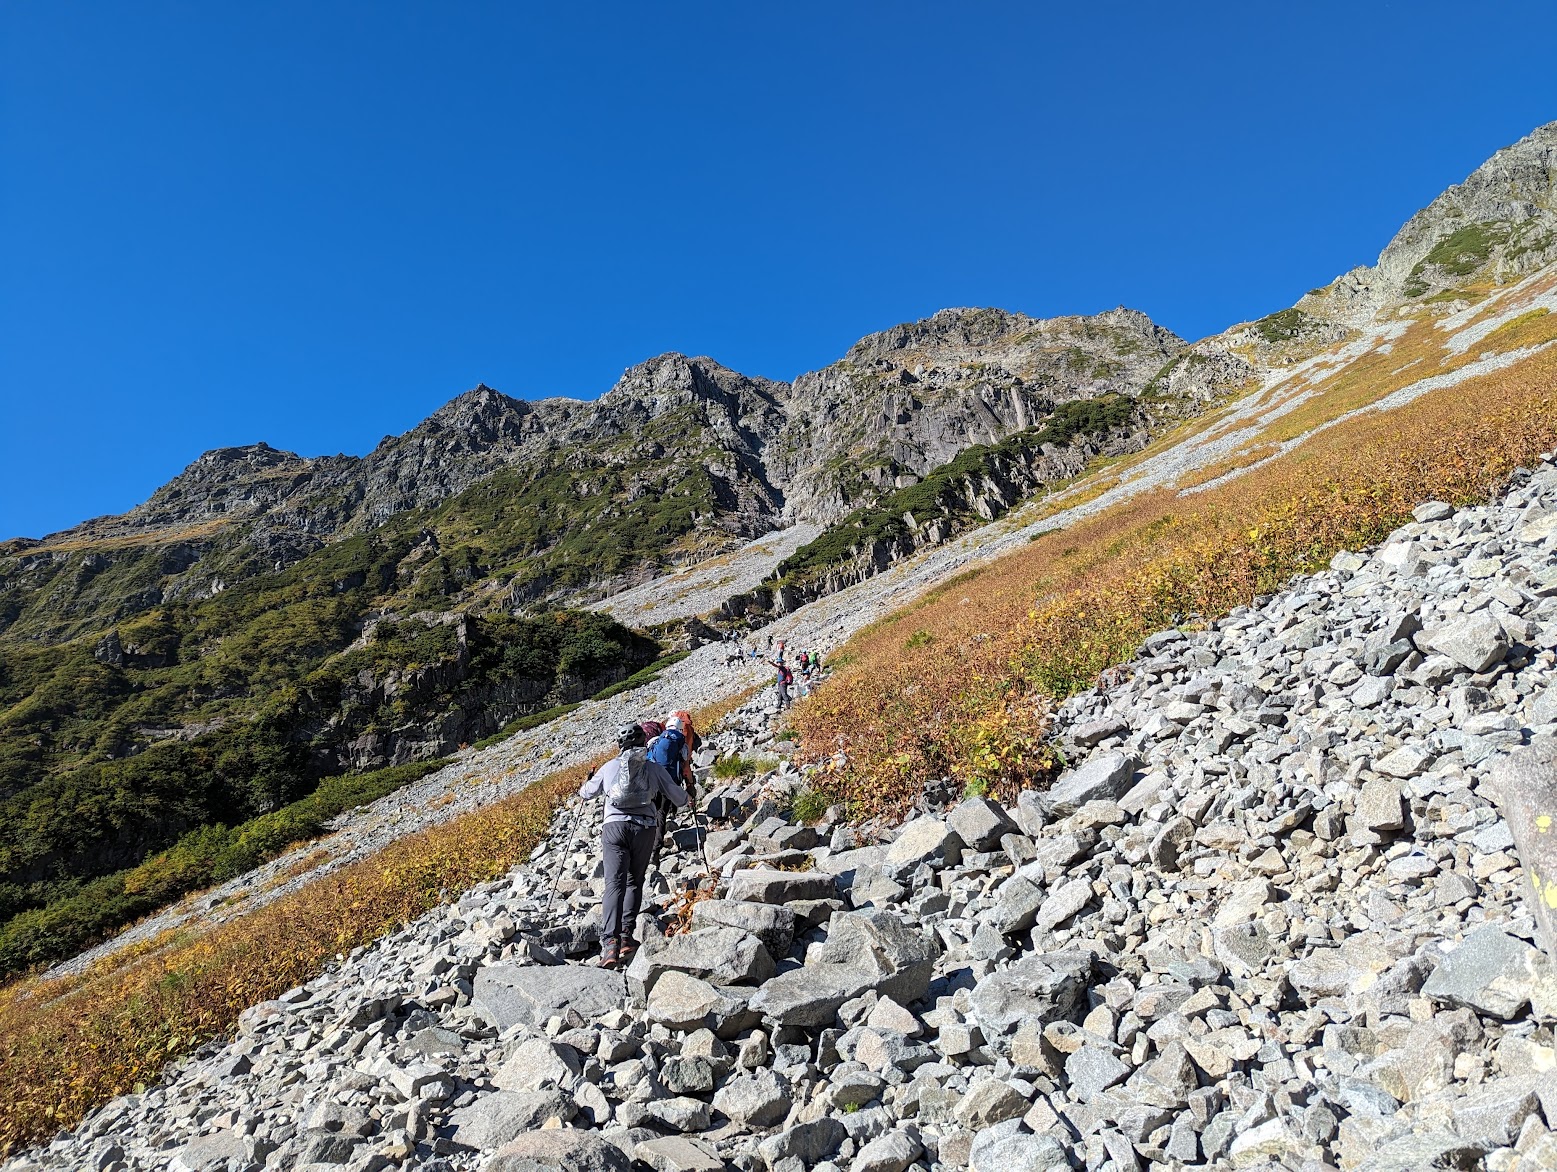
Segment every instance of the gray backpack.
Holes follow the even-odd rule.
[[[616,777],[606,788],[605,795],[610,804],[618,810],[625,812],[652,809],[653,788],[647,770],[647,749],[636,748],[618,757],[619,767]]]

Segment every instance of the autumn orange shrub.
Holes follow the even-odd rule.
[[[1403,408],[1359,415],[1320,432],[1284,456],[1203,493],[1186,496],[1163,490],[1135,498],[932,590],[899,613],[862,631],[834,659],[841,664],[832,681],[796,707],[793,721],[810,759],[842,762],[823,784],[861,813],[907,809],[930,780],[946,776],[977,789],[1009,789],[1046,782],[1056,763],[1043,738],[1049,704],[1091,684],[1102,670],[1127,659],[1153,630],[1210,619],[1280,588],[1292,575],[1321,568],[1341,549],[1366,547],[1403,522],[1422,500],[1481,501],[1497,491],[1512,470],[1557,445],[1557,355],[1545,351],[1513,367],[1426,395]]]

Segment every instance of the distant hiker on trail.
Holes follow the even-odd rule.
[[[785,660],[785,644],[783,640],[779,640],[776,645],[776,652],[773,658],[767,661],[776,671],[775,692],[778,710],[782,711],[790,705],[790,687],[793,683],[793,674]]]
[[[661,765],[649,760],[641,724],[624,725],[617,733],[618,756],[607,762],[586,781],[579,791],[581,799],[605,798],[602,845],[605,885],[602,908],[600,966],[615,967],[629,963],[638,946],[633,934],[642,899],[645,876],[660,828],[654,801],[662,797],[678,808],[688,803],[687,791]]]

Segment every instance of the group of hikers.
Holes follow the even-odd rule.
[[[662,720],[626,724],[616,732],[617,755],[600,767],[579,789],[581,800],[604,799],[601,849],[604,872],[600,966],[626,968],[639,946],[634,934],[649,866],[657,864],[671,810],[692,806],[696,823],[696,791],[692,759],[701,742],[688,711],[674,711]],[[798,667],[804,695],[821,670],[820,656],[810,651],[800,652],[791,668],[784,639],[775,641],[762,661],[776,669],[776,696],[780,712],[789,706]]]
[[[760,652],[755,646],[748,652],[742,651],[737,644],[731,661],[741,661],[748,657],[753,661],[765,663],[775,670],[775,699],[780,712],[790,706],[794,697],[792,690],[798,687],[800,696],[807,696],[821,671],[821,658],[818,652],[803,650],[795,653],[792,662],[787,652],[785,639],[774,641],[770,639],[767,648]]]

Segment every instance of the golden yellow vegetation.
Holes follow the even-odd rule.
[[[1101,671],[1126,659],[1152,630],[1204,621],[1280,588],[1292,575],[1323,567],[1337,550],[1362,547],[1383,537],[1424,500],[1481,501],[1497,490],[1511,470],[1557,445],[1557,354],[1548,349],[1501,372],[1470,379],[1388,412],[1365,412],[1309,438],[1285,456],[1190,498],[1165,490],[1138,497],[931,591],[914,605],[862,631],[842,649],[833,681],[796,707],[794,722],[813,760],[845,755],[825,784],[861,812],[907,808],[928,778],[948,776],[977,788],[1008,789],[1045,782],[1055,764],[1043,739],[1049,702],[1090,685]],[[1376,364],[1371,394],[1346,371],[1336,381],[1337,400],[1300,407],[1309,424],[1388,393],[1396,384]]]

